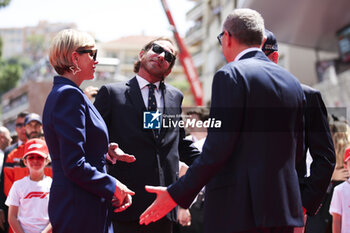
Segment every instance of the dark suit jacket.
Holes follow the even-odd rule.
[[[106,174],[105,158],[108,148],[108,137],[107,128],[101,116],[89,100],[79,88],[71,81],[63,77],[55,76],[53,88],[46,101],[43,114],[43,127],[46,140],[52,161],[53,176],[53,180],[50,192],[49,207],[49,213],[50,221],[53,227],[53,232],[81,232],[102,233],[106,231],[108,208],[116,188],[116,179]]]
[[[192,145],[192,141],[184,139],[185,135],[183,128],[175,127],[161,129],[159,139],[155,139],[152,130],[147,129],[143,129],[143,113],[146,109],[136,77],[125,83],[115,83],[104,86],[100,89],[96,98],[94,104],[101,114],[107,125],[111,142],[117,142],[124,151],[136,157],[136,161],[132,163],[118,162],[114,165],[108,166],[108,173],[115,177],[136,193],[133,197],[133,204],[126,210],[117,214],[113,214],[112,219],[120,221],[138,221],[140,215],[152,202],[155,198],[154,194],[146,193],[144,185],[156,185],[167,186],[174,182],[178,177],[179,168],[178,164],[179,158],[184,162],[191,164],[194,159],[199,155],[199,151]],[[160,87],[162,88],[164,104],[163,114],[172,115],[179,119],[182,109],[181,107],[183,96],[181,92],[175,88],[169,85],[161,83]],[[176,217],[174,210],[168,216],[168,218],[175,221]]]
[[[18,146],[18,142],[15,143],[5,148],[4,152],[3,165],[1,172],[0,191],[0,199],[5,201],[1,201],[1,207],[7,207],[4,203],[6,200],[6,195],[4,193],[4,168],[6,164],[7,163],[5,163],[10,152],[17,148]]]
[[[18,148],[18,142],[15,143],[5,148],[4,153],[5,154],[4,159],[4,164],[6,160],[9,153],[15,149]]]
[[[326,193],[335,165],[335,153],[331,134],[329,128],[327,111],[322,99],[320,92],[305,85],[301,85],[306,98],[305,119],[305,151],[302,160],[297,165],[297,169],[299,178],[301,194],[303,206],[307,211],[308,215],[314,215],[318,209]],[[310,169],[310,176],[305,178],[306,172],[306,155],[308,149],[313,160]]]
[[[304,96],[299,83],[293,75],[272,62],[260,51],[251,51],[243,56],[240,60],[229,63],[215,73],[213,82],[210,118],[222,119],[222,127],[218,129],[209,129],[207,138],[203,148],[202,155],[194,162],[185,175],[168,188],[169,193],[180,206],[187,208],[201,188],[207,183],[206,190],[204,213],[204,231],[209,233],[213,232],[228,233],[262,227],[303,226],[302,206],[297,174],[295,168],[295,160],[301,158],[303,151],[303,108]]]

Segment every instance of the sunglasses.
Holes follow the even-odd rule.
[[[167,51],[162,47],[157,44],[153,44],[152,47],[152,51],[157,54],[160,54],[164,52],[165,56],[164,54],[164,59],[168,62],[170,63],[174,61],[175,60],[175,56],[171,53]]]
[[[14,126],[16,126],[16,128],[20,128],[24,127],[24,123],[18,123]]]
[[[217,37],[219,44],[222,45],[222,38],[224,34],[224,31],[220,33]],[[228,31],[229,36],[231,36],[231,35]]]
[[[97,55],[97,49],[91,50],[92,49],[87,50],[81,49],[83,50],[76,50],[77,53],[81,54],[85,53],[89,53],[89,55],[94,59],[92,60],[96,61]]]
[[[222,38],[224,34],[224,31],[220,33],[217,37],[219,44],[222,45]]]

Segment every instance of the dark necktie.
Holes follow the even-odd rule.
[[[150,83],[150,84],[147,85],[149,89],[148,104],[148,111],[155,112],[157,111],[157,104],[155,95],[155,91],[156,85]],[[159,130],[157,129],[153,129],[153,132],[156,139],[158,139],[159,135]]]
[[[155,95],[155,91],[156,85],[152,84],[149,84],[147,85],[149,89],[148,104],[148,111],[157,111],[157,104]]]

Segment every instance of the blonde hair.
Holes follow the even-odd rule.
[[[336,168],[343,168],[344,160],[344,155],[346,148],[348,148],[350,144],[350,129],[347,123],[345,122],[337,121],[330,125],[331,130],[333,142],[336,155]]]
[[[78,48],[91,47],[95,46],[95,41],[93,37],[87,33],[79,31],[72,29],[67,29],[60,31],[53,39],[49,51],[49,59],[51,66],[55,69],[57,73],[61,75],[65,73],[70,71],[69,67],[74,66],[71,55],[74,51],[78,49]]]

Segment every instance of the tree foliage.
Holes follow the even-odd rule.
[[[23,71],[33,65],[33,63],[29,58],[23,57],[13,57],[6,60],[4,60],[0,58],[0,96],[16,86],[16,85],[18,81],[22,76],[23,75]]]
[[[0,60],[2,56],[3,40],[2,37],[0,37]]]
[[[41,34],[32,34],[34,35],[29,35],[26,39],[28,46],[26,53],[31,54],[34,60],[38,60],[39,58],[43,56],[45,37],[45,36]]]
[[[23,64],[22,63],[21,65],[21,60],[17,59],[11,60],[3,60],[2,57],[3,41],[1,37],[0,38],[0,96],[11,89],[15,87],[23,72],[23,68],[26,64],[26,62],[22,62]],[[9,5],[11,1],[12,0],[0,0],[0,9]]]
[[[31,66],[32,64],[32,60],[31,62],[28,58],[22,57],[13,57],[9,59],[5,60],[2,57],[2,50],[3,46],[2,42],[2,38],[0,36],[0,96],[16,86],[16,85],[18,81],[22,76],[23,72],[23,70]]]
[[[0,0],[0,8],[5,7],[9,4],[11,0]]]
[[[15,56],[13,57],[12,57],[6,60],[7,63],[10,64],[17,64],[21,66],[23,70],[24,70],[30,67],[34,64],[33,60],[32,60],[29,58],[25,56]]]
[[[22,67],[18,64],[10,64],[6,62],[1,62],[0,65],[0,95],[1,95],[8,91],[16,86],[18,80],[19,80],[22,75],[23,70]]]

